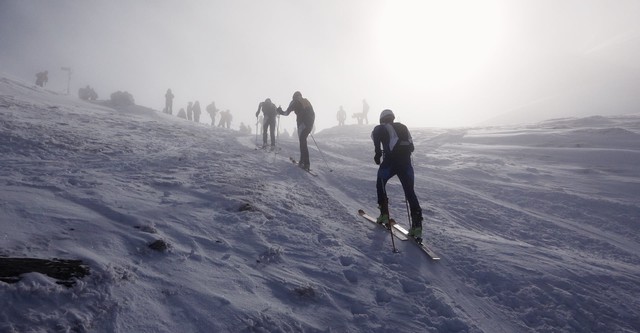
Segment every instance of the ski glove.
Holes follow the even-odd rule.
[[[376,153],[374,157],[374,161],[376,165],[380,165],[380,159],[382,155],[381,153]]]

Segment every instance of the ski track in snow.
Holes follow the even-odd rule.
[[[256,150],[255,137],[184,121],[139,106],[118,110],[73,99],[6,78],[0,78],[0,256],[79,258],[88,263],[93,273],[67,289],[41,273],[29,273],[17,284],[0,283],[0,331],[208,332],[631,332],[640,330],[640,280],[638,223],[640,216],[640,119],[639,115],[552,120],[531,126],[457,129],[411,129],[417,146],[414,156],[417,192],[424,210],[426,240],[443,259],[433,263],[410,242],[396,242],[401,253],[392,254],[389,233],[356,215],[359,207],[376,216],[375,166],[369,125],[327,129],[314,135],[320,149],[309,140],[314,178],[290,163],[289,157],[298,158],[298,140],[282,138],[278,152]],[[400,183],[395,178],[387,185],[392,213],[399,222],[407,226],[406,209]],[[159,238],[170,246],[163,254],[146,246]]]

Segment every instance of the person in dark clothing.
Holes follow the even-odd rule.
[[[186,110],[187,120],[191,121],[192,120],[193,112],[193,102],[188,102],[188,105]]]
[[[391,110],[385,109],[380,115],[380,124],[375,127],[371,135],[374,144],[375,150],[374,162],[380,166],[378,170],[376,188],[380,214],[377,221],[386,225],[389,225],[389,215],[388,200],[385,188],[389,179],[395,175],[397,175],[402,185],[405,196],[409,204],[411,214],[411,227],[408,233],[421,243],[422,237],[422,210],[414,190],[414,171],[411,160],[411,155],[414,150],[411,134],[405,125],[394,121],[395,117]]]
[[[292,99],[286,111],[284,111],[278,106],[277,112],[282,115],[288,116],[293,111],[296,115],[297,130],[300,148],[300,157],[299,166],[309,171],[310,167],[309,152],[307,144],[307,138],[313,129],[315,118],[315,113],[311,104],[306,98],[303,98],[300,92],[296,91],[293,95]]]
[[[338,126],[343,126],[345,125],[345,121],[347,117],[346,111],[344,110],[342,106],[341,105],[337,113]]]
[[[48,71],[45,70],[45,71],[37,73],[36,76],[36,85],[40,87],[44,87],[48,81]]]
[[[78,91],[79,98],[82,100],[95,100],[99,97],[98,96],[94,89],[89,86],[91,85],[88,85],[84,88],[80,88]]]
[[[267,148],[267,127],[269,130],[270,137],[271,143],[271,149],[275,148],[276,144],[275,135],[276,119],[277,113],[275,104],[271,102],[270,98],[267,98],[264,102],[260,102],[258,109],[256,113],[256,119],[262,110],[264,117],[262,123],[263,148]]]
[[[193,106],[193,114],[194,120],[196,123],[200,123],[199,122],[201,111],[201,109],[199,101],[195,101],[194,105]]]
[[[363,99],[363,106],[362,117],[367,125],[368,123],[368,116],[369,108],[370,108],[368,103],[367,103],[366,99]]]
[[[174,96],[171,90],[172,89],[168,89],[165,95],[165,111],[166,113],[171,115],[172,113],[172,108]]]
[[[206,107],[206,111],[209,113],[211,120],[211,126],[215,126],[215,117],[219,110],[217,109],[215,105],[215,101],[214,101]]]
[[[230,110],[227,109],[225,112],[225,121],[224,126],[225,128],[230,129],[230,125],[233,118],[232,114],[231,114]]]

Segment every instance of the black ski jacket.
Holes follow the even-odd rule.
[[[271,103],[264,102],[260,102],[259,105],[258,109],[256,113],[257,118],[261,110],[262,111],[266,119],[275,118],[276,114],[277,116],[276,108],[275,104]]]
[[[315,117],[315,113],[311,104],[306,98],[299,99],[293,99],[288,107],[286,111],[278,112],[283,115],[289,115],[292,111],[296,113],[297,118],[296,119],[298,127],[303,124],[308,128],[313,128]]]
[[[381,153],[385,160],[390,160],[393,162],[406,163],[410,163],[410,157],[414,149],[411,135],[407,127],[401,123],[394,122],[378,125],[373,129],[371,136],[374,144],[376,156]]]

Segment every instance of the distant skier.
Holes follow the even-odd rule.
[[[215,105],[215,101],[214,101],[206,107],[206,111],[209,113],[211,120],[211,126],[215,126],[215,117],[219,110],[217,109]]]
[[[36,85],[40,87],[44,87],[48,81],[48,71],[46,70],[42,72],[38,72],[36,75]]]
[[[341,105],[337,113],[338,126],[343,126],[345,125],[345,121],[347,117],[346,111],[344,110],[342,106]]]
[[[193,114],[194,120],[196,123],[200,123],[199,122],[201,111],[201,109],[199,101],[195,101],[194,105],[193,106]]]
[[[310,165],[309,152],[307,144],[307,138],[313,129],[315,118],[315,113],[311,104],[306,98],[303,98],[300,92],[296,91],[293,95],[292,99],[286,111],[284,111],[278,106],[277,112],[282,115],[288,116],[293,111],[296,115],[297,130],[300,148],[300,157],[299,166],[307,170],[310,170]]]
[[[171,90],[172,89],[168,89],[165,95],[165,111],[166,113],[171,115],[172,113],[172,108],[174,96]]]
[[[94,89],[89,86],[91,85],[88,85],[84,88],[80,88],[78,91],[79,98],[82,100],[95,100],[99,97],[98,96]]]
[[[226,111],[220,111],[220,121],[219,119],[218,127],[222,127],[224,128],[226,123],[227,113]]]
[[[187,120],[191,121],[193,117],[193,102],[188,102],[188,105],[186,110]]]
[[[229,129],[233,117],[232,116],[230,110],[226,109],[228,110],[222,111],[220,113],[220,120],[219,122],[218,127],[221,127]]]
[[[388,199],[385,188],[388,180],[395,175],[397,175],[402,185],[405,196],[410,206],[411,224],[409,234],[415,238],[418,242],[422,242],[422,210],[414,190],[414,171],[411,160],[411,155],[414,149],[411,135],[406,126],[400,123],[394,122],[395,116],[391,110],[387,109],[380,113],[380,125],[375,126],[371,136],[374,144],[375,152],[374,160],[377,165],[380,165],[377,175],[377,181],[376,185],[378,202],[380,210],[380,215],[377,219],[378,223],[389,224],[389,216]],[[383,156],[382,164],[380,160]]]
[[[368,103],[367,103],[366,99],[363,99],[363,106],[362,117],[367,125],[368,123],[368,116],[369,108],[370,108]]]
[[[227,109],[225,112],[226,112],[225,123],[225,127],[228,129],[230,129],[231,123],[233,119],[233,117],[230,111],[230,110]]]
[[[276,144],[275,131],[276,123],[276,119],[277,113],[275,104],[268,97],[264,102],[260,102],[256,114],[257,118],[262,110],[264,117],[262,123],[263,148],[267,148],[267,128],[270,134],[271,148],[275,148]]]

